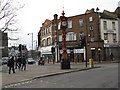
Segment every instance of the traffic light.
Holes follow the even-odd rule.
[[[82,36],[81,39],[81,46],[85,46],[86,44],[86,40],[85,36]]]
[[[55,52],[55,48],[53,46],[51,49],[52,54],[53,53]]]
[[[20,43],[19,45],[19,50],[21,53],[21,49],[22,45]]]

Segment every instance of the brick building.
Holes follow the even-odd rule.
[[[101,61],[104,60],[104,43],[101,39],[100,37],[99,20],[99,13],[96,12],[95,13],[93,9],[91,11],[87,10],[85,14],[78,15],[74,16],[68,17],[68,27],[66,31],[67,31],[66,36],[66,42],[67,47],[68,57],[71,61],[74,61],[76,59],[79,61],[83,61],[87,59],[88,61],[88,59],[92,58],[97,61]],[[57,57],[58,55],[57,61],[61,60],[62,52],[62,43],[61,45],[62,39],[62,33],[60,29],[60,25],[59,18],[58,19],[56,14],[56,17],[55,18],[55,14],[53,20],[48,20],[48,19],[43,23],[41,29],[40,27],[39,36],[40,44],[39,50],[43,56],[47,58],[51,58],[52,54],[51,51],[51,47],[57,47],[58,53]],[[85,47],[81,45],[81,37],[82,37],[85,36],[86,40],[86,49]],[[57,17],[57,22],[56,24],[55,20]],[[57,43],[57,45],[55,45],[55,40]],[[86,57],[87,54],[87,58]]]
[[[95,60],[104,60],[104,53],[103,42],[100,38],[99,25],[99,14],[93,11],[88,12],[88,10],[85,14],[69,17],[68,18],[68,26],[66,39],[67,41],[67,47],[69,51],[70,55],[70,59],[76,59],[76,57],[80,58],[80,60],[84,60],[86,59],[85,57],[86,55],[84,54],[87,54],[87,59],[93,58]],[[86,47],[87,51],[83,46],[82,47],[80,41],[82,36],[85,36],[86,40]],[[59,46],[60,46],[59,48],[61,49],[61,44],[60,39],[61,41],[60,37],[61,31],[60,32],[58,28],[59,38]]]

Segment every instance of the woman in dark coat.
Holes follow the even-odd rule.
[[[15,73],[14,64],[14,57],[12,55],[12,58],[8,60],[8,64],[7,65],[9,68],[9,75],[11,72],[11,68],[14,74]]]

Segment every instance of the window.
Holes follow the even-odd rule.
[[[45,30],[43,31],[44,33],[45,36]]]
[[[76,34],[74,32],[71,32],[67,33],[66,37],[66,41],[71,41],[76,40]]]
[[[51,43],[51,38],[49,38],[51,37],[47,38],[47,45],[50,45]]]
[[[94,37],[92,37],[91,40],[91,42],[94,42]]]
[[[79,34],[80,37],[79,37],[81,41],[81,37],[85,36],[84,35],[84,32],[80,32],[80,36]]]
[[[108,40],[108,34],[106,33],[104,33],[104,40]]]
[[[72,28],[72,20],[68,20],[68,28]]]
[[[51,26],[49,26],[49,34],[51,31]]]
[[[43,46],[47,45],[46,44],[46,42],[45,38],[42,42]]]
[[[115,22],[112,22],[112,29],[115,30],[116,29],[115,26]]]
[[[113,41],[116,41],[116,34],[113,34]]]
[[[93,30],[93,26],[92,25],[88,28],[91,30]]]
[[[47,32],[47,28],[45,28],[45,36]]]
[[[46,34],[49,33],[50,33],[50,27],[49,25],[46,29]]]
[[[59,22],[58,25],[58,30],[60,30],[61,24],[61,22]]]
[[[44,33],[43,30],[41,30],[41,34],[43,37]]]
[[[79,19],[79,24],[82,28],[83,24],[83,19]]]
[[[46,28],[46,34],[50,31],[48,30],[50,29]]]
[[[62,41],[62,35],[59,35],[59,41]]]
[[[103,21],[103,26],[104,30],[107,30],[107,21]]]
[[[41,30],[41,36],[43,36],[43,30]]]
[[[93,17],[89,17],[89,22],[92,22],[93,21]]]
[[[74,35],[75,34],[71,33],[69,35],[69,40],[74,40]]]
[[[76,40],[76,34],[73,32],[68,32],[66,35],[66,41],[72,41]],[[59,37],[59,41],[62,41],[62,35],[60,33]]]

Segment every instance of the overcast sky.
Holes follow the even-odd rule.
[[[27,46],[30,50],[32,45],[31,38],[32,36],[26,34],[34,32],[33,33],[34,41],[36,40],[37,40],[37,34],[39,30],[42,25],[43,22],[47,19],[53,20],[52,19],[54,14],[58,14],[58,16],[59,18],[63,9],[63,4],[64,6],[65,15],[68,16],[66,17],[82,14],[84,14],[87,9],[96,8],[98,7],[100,10],[101,13],[105,8],[105,10],[114,11],[118,6],[118,4],[119,0],[16,0],[18,1],[22,4],[25,4],[24,8],[19,12],[18,19],[19,27],[21,30],[17,35],[17,36],[14,35],[15,38],[19,37],[19,40],[17,41],[12,42],[11,46],[12,45],[18,45],[19,43],[27,45]],[[34,47],[36,46],[34,42]]]

